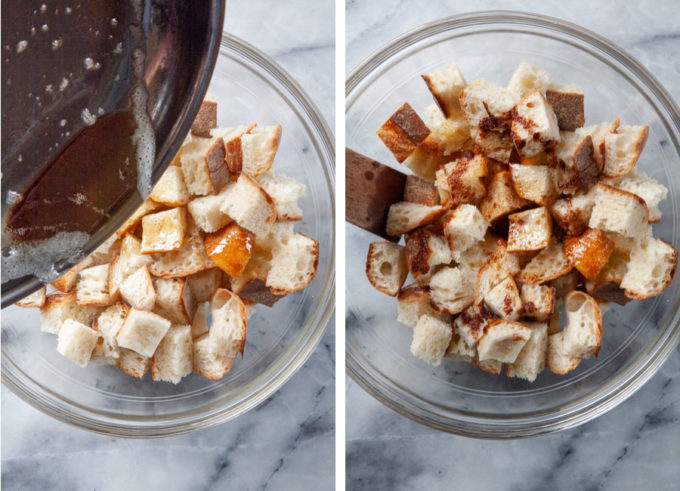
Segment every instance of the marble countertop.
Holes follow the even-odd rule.
[[[566,489],[609,490],[649,489],[676,490],[680,480],[680,348],[643,388],[611,412],[578,428],[531,439],[511,441],[474,440],[442,433],[416,423],[386,408],[348,378],[347,385],[347,490],[471,489],[479,491]],[[619,4],[589,0],[556,1],[552,0],[477,1],[472,3],[455,0],[422,3],[413,1],[350,1],[347,5],[347,72],[351,71],[365,58],[397,36],[430,21],[471,10],[510,9],[536,12],[569,20],[601,34],[624,48],[637,58],[664,84],[676,101],[680,101],[680,18],[677,14],[678,2],[649,0]]]
[[[168,491],[211,489],[275,489],[280,490],[331,489],[334,481],[334,328],[331,324],[318,348],[304,365],[282,389],[253,411],[220,426],[186,435],[158,440],[139,440],[117,439],[93,434],[68,426],[39,413],[2,386],[2,485],[6,490],[92,490],[105,491],[162,489]],[[230,0],[227,4],[225,29],[259,48],[288,70],[310,95],[332,128],[334,119],[334,21],[332,8],[325,3],[308,0],[253,2]]]

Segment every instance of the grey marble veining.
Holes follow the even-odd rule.
[[[348,378],[347,385],[347,490],[473,489],[477,491],[576,490],[634,490],[645,489],[680,490],[680,350],[676,350],[668,361],[644,387],[619,406],[602,417],[574,429],[530,439],[511,441],[489,441],[464,438],[442,433],[416,423],[388,409]],[[473,3],[450,0],[430,2],[376,0],[371,2],[349,0],[346,8],[347,30],[347,72],[351,71],[365,58],[394,38],[425,23],[447,16],[472,10],[505,9],[523,10],[555,16],[577,23],[610,39],[638,58],[668,90],[676,101],[680,101],[680,20],[677,1],[641,1],[624,3],[601,1],[504,1],[480,0]]]
[[[217,427],[182,436],[157,440],[133,440],[109,438],[76,429],[56,421],[31,408],[3,386],[2,391],[2,485],[5,490],[90,490],[105,491],[162,489],[168,491],[221,490],[225,489],[264,490],[332,489],[334,480],[334,328],[331,323],[317,350],[285,386],[253,411]],[[319,108],[332,128],[334,118],[333,68],[334,64],[334,23],[332,3],[307,0],[253,2],[230,0],[227,4],[225,28],[271,56],[299,82]]]

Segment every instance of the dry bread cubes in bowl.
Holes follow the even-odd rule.
[[[348,161],[371,167],[374,182],[385,175],[400,192],[375,194],[382,217],[355,222],[390,241],[347,224],[347,368],[354,380],[386,405],[415,420],[449,432],[485,438],[516,438],[554,431],[586,422],[620,403],[650,378],[679,343],[680,294],[674,274],[678,243],[677,198],[680,187],[680,112],[670,97],[647,70],[619,48],[595,34],[557,19],[515,12],[482,12],[443,19],[402,36],[367,60],[348,77],[346,106]]]
[[[153,437],[182,433],[221,423],[258,405],[289,379],[315,349],[333,312],[334,249],[333,138],[317,109],[300,88],[278,65],[244,42],[225,33],[207,97],[184,145],[143,206],[102,246],[77,267],[51,285],[3,312],[3,382],[30,404],[63,421],[93,431],[120,436]]]

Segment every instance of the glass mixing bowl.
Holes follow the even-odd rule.
[[[280,148],[275,161],[275,170],[295,178],[307,185],[307,194],[300,202],[305,218],[296,224],[296,230],[318,239],[320,254],[318,273],[308,288],[280,300],[272,309],[260,305],[250,321],[244,359],[238,359],[229,373],[222,380],[212,381],[193,374],[176,386],[165,382],[151,382],[149,374],[142,380],[134,379],[111,367],[91,365],[83,370],[57,353],[55,336],[39,331],[39,313],[37,309],[23,309],[12,306],[2,311],[2,382],[32,406],[64,422],[96,432],[119,436],[150,437],[173,435],[207,427],[229,420],[256,406],[284,384],[307,359],[322,337],[334,309],[334,147],[332,135],[318,110],[301,88],[283,69],[265,55],[236,37],[224,33],[214,74],[208,90],[219,98],[218,122],[221,127],[254,122],[261,124],[281,124],[283,129]]]
[[[363,388],[392,409],[419,422],[451,433],[484,438],[514,438],[550,432],[578,425],[608,411],[640,388],[672,353],[680,338],[678,305],[680,296],[677,278],[661,296],[612,308],[604,314],[603,339],[599,357],[583,361],[577,370],[564,377],[544,371],[534,383],[489,374],[469,365],[445,360],[436,368],[410,355],[411,329],[396,322],[397,300],[377,292],[366,279],[364,266],[369,243],[380,239],[349,224],[346,228],[347,301],[347,372]],[[670,189],[668,199],[662,203],[663,220],[654,226],[655,236],[662,237],[678,248],[678,200],[680,196],[680,111],[667,92],[639,62],[605,39],[578,26],[554,18],[514,12],[484,12],[452,17],[424,26],[397,39],[363,62],[346,80],[346,146],[396,168],[400,167],[374,132],[406,100],[421,114],[433,101],[420,75],[454,62],[459,65],[469,82],[479,77],[504,86],[515,68],[523,59],[550,71],[552,81],[580,84],[584,88],[587,125],[620,117],[622,124],[649,124],[649,138],[638,167]]]

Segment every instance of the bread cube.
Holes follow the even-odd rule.
[[[97,247],[88,257],[91,258],[92,265],[96,265],[107,264],[113,261],[120,253],[122,242],[121,238],[117,234],[113,234]]]
[[[545,94],[549,84],[550,76],[548,72],[533,65],[523,60],[515,70],[512,75],[508,84],[508,89],[517,93],[522,96],[524,96],[535,91]]]
[[[111,365],[115,366],[120,355],[119,349],[116,344],[115,346],[108,342],[103,336],[99,335],[99,336],[90,357],[89,363],[101,365]],[[96,330],[93,325],[93,329]]]
[[[617,128],[616,133],[610,133],[605,136],[604,141],[604,161],[603,174],[610,177],[620,177],[630,172],[635,166],[646,143],[649,132],[649,126],[622,126]]]
[[[528,263],[516,277],[517,281],[526,284],[540,284],[559,277],[568,273],[573,269],[573,264],[568,256],[564,253],[562,244],[558,242],[554,242],[544,249]]]
[[[224,141],[225,161],[228,169],[231,174],[237,174],[241,172],[243,167],[243,153],[242,136],[252,131],[257,125],[255,123],[248,125],[242,125],[234,127],[212,129],[211,134],[214,137],[220,137]]]
[[[404,282],[408,274],[408,268],[406,263],[406,259],[403,247],[388,241],[374,242],[369,245],[368,253],[366,263],[366,274],[369,281],[376,289],[390,296],[396,296]]]
[[[628,297],[635,299],[641,299],[653,297],[663,292],[670,284],[673,278],[677,264],[678,253],[676,249],[662,239],[645,238],[639,241],[632,250],[627,270],[621,281],[621,286]]]
[[[192,339],[195,339],[199,337],[208,332],[207,315],[207,308],[208,304],[206,302],[198,304],[191,323],[191,331]]]
[[[24,297],[20,300],[15,303],[16,306],[24,308],[42,308],[45,303],[46,299],[46,288],[44,286],[32,293]]]
[[[451,250],[453,257],[456,261],[460,261],[461,253],[476,245],[484,240],[489,224],[478,209],[474,205],[468,204],[461,204],[446,217],[444,218],[444,234]]]
[[[142,220],[142,227],[143,228],[141,253],[146,254],[174,251],[179,249],[183,245],[186,228],[186,215],[185,208],[180,207],[144,216]]]
[[[503,163],[508,163],[514,146],[514,142],[512,136],[508,133],[502,133],[495,131],[487,131],[479,130],[475,138],[475,151],[483,155],[488,158],[496,160]]]
[[[235,183],[227,187],[224,192],[220,211],[230,217],[242,227],[258,235],[266,232],[276,219],[276,210],[272,199],[255,180],[243,171]]]
[[[209,233],[214,232],[229,224],[233,220],[226,214],[219,210],[223,200],[224,194],[228,188],[225,188],[222,192],[216,195],[211,195],[193,199],[188,203],[187,208],[197,226],[202,230]]]
[[[450,161],[451,157],[444,154],[438,143],[429,135],[419,146],[414,149],[402,163],[416,175],[426,180],[431,181],[435,179],[437,170],[446,163]]]
[[[450,343],[452,335],[452,329],[450,323],[435,317],[422,315],[413,330],[413,337],[410,349],[412,354],[433,365],[438,366],[441,362]]]
[[[641,197],[645,202],[649,211],[649,223],[655,223],[661,221],[661,213],[658,206],[661,201],[665,200],[668,194],[667,188],[654,179],[649,177],[643,173],[631,172],[620,178],[611,180],[607,183],[613,186]]]
[[[257,180],[260,185],[273,200],[278,221],[296,221],[302,219],[302,211],[296,202],[305,195],[306,189],[305,185],[290,177],[280,174],[266,174],[259,177]]]
[[[588,227],[591,213],[594,206],[593,193],[579,194],[566,198],[557,200],[550,208],[553,219],[568,236],[577,236],[582,234]]]
[[[507,376],[521,378],[531,382],[535,381],[536,377],[545,367],[548,348],[548,326],[544,323],[532,323],[527,325],[532,330],[529,338],[513,363],[506,366],[506,372]]]
[[[230,358],[235,358],[238,353],[243,354],[247,331],[247,314],[245,305],[239,297],[228,290],[224,289],[218,289],[215,293],[210,303],[210,311],[212,320],[208,336],[209,336],[214,347],[219,352]]]
[[[502,371],[503,363],[496,360],[486,360],[482,361],[478,360],[473,360],[471,363],[472,365],[477,367],[484,371],[495,375],[499,375]]]
[[[76,287],[79,276],[79,272],[84,269],[93,265],[94,265],[92,260],[88,255],[84,260],[70,268],[69,270],[57,279],[49,283],[56,289],[63,293],[68,293],[74,290]]]
[[[546,99],[551,106],[556,116],[560,130],[567,131],[573,131],[585,124],[584,103],[584,95],[581,87],[573,85],[549,84],[545,92]]]
[[[531,335],[531,328],[521,323],[500,319],[498,320],[492,320],[484,330],[484,333],[478,342],[477,349],[479,361],[494,360],[503,363],[514,363]]]
[[[531,204],[531,202],[519,196],[514,189],[511,173],[508,171],[502,171],[493,175],[486,195],[479,205],[480,212],[489,223],[493,223],[511,213],[519,210]]]
[[[143,378],[144,376],[149,370],[151,366],[151,357],[144,356],[132,350],[122,348],[118,359],[116,363],[117,368],[118,368],[127,374],[136,378]]]
[[[618,233],[625,237],[640,237],[647,229],[649,212],[643,199],[636,195],[599,182],[597,186],[594,201],[595,203],[589,221],[589,228],[598,228],[604,231]]]
[[[557,176],[557,185],[560,191],[566,194],[574,194],[581,190],[587,193],[599,178],[599,169],[593,157],[595,152],[592,140],[589,135],[583,135],[577,132],[561,132],[561,139],[555,149],[555,156],[561,167]]]
[[[98,333],[86,325],[70,318],[64,321],[58,334],[58,340],[57,351],[61,354],[81,367],[86,367],[99,337]]]
[[[128,234],[123,237],[119,256],[109,265],[108,288],[109,294],[112,299],[116,299],[120,293],[120,286],[127,277],[143,266],[150,266],[154,259],[149,255],[141,254],[141,242],[132,235]]]
[[[187,225],[184,242],[180,248],[174,251],[156,255],[153,262],[149,266],[150,273],[156,277],[165,278],[183,277],[211,268],[215,267],[215,263],[207,256],[199,230],[193,222],[189,221]]]
[[[191,326],[187,325],[182,325],[178,326],[172,326],[168,331],[156,350],[152,359],[152,378],[156,381],[167,381],[175,384],[179,383],[184,376],[189,375],[192,371],[193,365],[192,361],[193,353]]]
[[[218,268],[212,268],[188,276],[185,278],[192,293],[197,303],[209,301],[216,290],[223,285],[223,272]]]
[[[217,127],[217,103],[213,96],[207,94],[206,97],[203,101],[195,118],[191,128],[191,134],[200,137],[208,138],[212,135],[210,133],[212,129]]]
[[[152,312],[131,308],[128,313],[122,326],[117,335],[117,340],[120,347],[132,350],[145,357],[151,357],[170,327],[171,323],[170,321]]]
[[[271,262],[271,267],[267,275],[266,285],[274,295],[285,295],[302,289],[312,281],[317,271],[319,259],[319,245],[317,241],[300,233],[297,233],[289,238],[287,242],[277,249]]]
[[[552,229],[550,214],[546,207],[540,207],[509,215],[509,226],[507,250],[511,252],[540,250],[546,247],[550,244]]]
[[[437,105],[426,106],[425,112],[426,112],[427,125],[431,132],[426,141],[431,140],[436,143],[438,147],[445,156],[449,156],[457,152],[461,151],[470,138],[470,127],[462,114],[456,114],[452,117],[447,118]]]
[[[454,64],[449,64],[443,70],[439,69],[422,76],[437,104],[447,119],[460,113],[459,93],[467,83],[459,67]]]
[[[476,357],[476,348],[477,344],[483,335],[486,327],[492,320],[490,314],[480,305],[471,305],[457,316],[453,322],[454,334],[458,335],[465,344],[467,346],[473,349]]]
[[[133,307],[142,310],[153,310],[156,300],[156,292],[147,266],[143,266],[134,273],[126,278],[120,286],[120,291],[122,299],[128,304]]]
[[[123,224],[116,232],[117,237],[123,238],[127,235],[133,234],[141,223],[144,216],[146,215],[162,209],[163,205],[147,198],[142,204]]]
[[[474,155],[469,153],[449,163],[436,172],[436,185],[439,191],[442,205],[448,208],[454,208],[461,204],[477,204],[485,195],[487,191],[483,179],[489,174],[484,157],[478,154]]]
[[[436,266],[450,263],[452,258],[451,253],[444,237],[435,234],[426,228],[421,228],[406,234],[404,251],[406,264],[408,268],[406,273],[410,272],[418,283],[422,285],[426,285],[434,272]]]
[[[587,279],[594,280],[608,261],[610,256],[614,249],[614,242],[607,237],[605,233],[598,229],[589,229],[583,235],[566,239],[563,245],[564,250],[576,269]]]
[[[184,325],[191,323],[196,308],[196,304],[193,293],[185,278],[157,278],[152,282],[156,291],[156,300],[154,312],[175,324]]]
[[[232,223],[223,229],[205,236],[204,243],[205,249],[210,259],[214,261],[217,266],[230,276],[237,277],[241,274],[250,258],[254,240],[251,234],[236,224]]]
[[[415,203],[427,206],[435,206],[439,204],[439,199],[436,187],[430,182],[424,179],[414,175],[407,175],[404,187],[403,201]]]
[[[108,291],[108,286],[109,264],[101,264],[103,265],[93,266],[80,271],[77,286],[77,302],[81,305],[94,305],[105,306],[114,303]]]
[[[230,173],[225,161],[225,152],[224,143],[221,137],[213,137],[209,138],[195,138],[189,143],[184,146],[180,159],[185,184],[189,192],[193,195],[209,195],[218,193],[229,181]]]
[[[391,205],[388,212],[386,227],[386,233],[391,236],[397,236],[405,233],[433,222],[439,218],[444,214],[445,210],[442,206],[426,206],[415,203],[407,202],[398,202]]]
[[[507,276],[484,296],[484,304],[491,313],[500,318],[510,320],[515,320],[519,319],[523,306],[517,286],[511,275]]]
[[[533,319],[539,322],[548,322],[555,310],[556,287],[545,285],[536,285],[526,284],[521,286],[520,293],[520,297],[523,305],[522,316],[526,318]]]
[[[474,300],[474,291],[472,279],[464,277],[460,269],[456,267],[444,267],[432,276],[430,283],[430,297],[435,310],[452,314],[456,314],[462,311],[472,304]]]
[[[549,206],[553,204],[559,195],[554,183],[553,170],[546,165],[532,165],[510,164],[510,171],[514,188],[518,196],[543,206]]]
[[[425,139],[431,132],[415,111],[408,103],[404,103],[376,132],[379,137],[400,163],[404,161]]]
[[[152,191],[150,197],[153,201],[170,207],[185,206],[190,200],[191,196],[186,186],[181,168],[174,166],[169,166],[157,182]]]
[[[217,380],[223,377],[230,369],[236,356],[236,353],[229,353],[225,354],[215,347],[208,333],[207,333],[193,340],[193,370],[202,376],[209,379]]]
[[[241,136],[242,171],[248,173],[251,177],[256,177],[267,172],[271,168],[280,143],[282,128],[279,124],[275,126],[255,127]]]
[[[99,306],[91,305],[78,305],[77,301],[76,292],[74,291],[64,294],[53,294],[47,296],[44,304],[40,310],[40,325],[41,331],[56,334],[59,332],[64,322],[68,319],[72,319],[89,326],[104,308]]]
[[[518,102],[520,95],[513,91],[493,85],[482,79],[477,79],[466,87],[460,92],[459,99],[462,112],[471,126],[478,127],[486,131],[490,131],[498,128],[503,129],[509,126],[510,113]]]
[[[507,252],[507,245],[504,240],[500,239],[497,242],[493,251],[487,262],[480,268],[475,278],[474,297],[475,306],[481,304],[486,296],[493,288],[504,280],[509,275],[514,275],[518,273],[520,268],[517,256]]]
[[[605,139],[606,135],[616,132],[619,125],[619,118],[615,118],[612,122],[589,126],[575,129],[575,132],[581,136],[590,136],[594,147],[593,157],[600,172],[602,172],[604,167]]]
[[[93,322],[92,329],[99,333],[99,338],[92,354],[91,361],[99,364],[116,365],[117,361],[120,356],[120,351],[116,336],[122,325],[129,309],[123,303],[118,303],[109,307],[101,313]]]
[[[524,157],[530,157],[556,145],[560,140],[560,134],[556,116],[552,109],[541,92],[537,90],[524,95],[516,106],[511,125],[512,138],[519,153]]]
[[[562,375],[566,374],[575,369],[581,363],[581,358],[570,356],[564,353],[564,340],[565,336],[562,330],[556,333],[548,336],[548,351],[546,361],[546,367],[555,374]]]
[[[268,250],[266,259],[262,254],[258,254],[257,244],[251,258],[242,274],[237,278],[231,278],[229,283],[232,291],[242,299],[265,305],[271,307],[281,298],[287,294],[283,293],[274,294],[266,284],[268,273],[271,267],[270,258],[270,253]]]
[[[495,247],[496,239],[488,233],[483,241],[458,254],[452,252],[452,255],[457,256],[457,265],[464,276],[476,279],[480,270],[489,260]]]
[[[431,307],[430,302],[429,289],[416,284],[412,284],[400,289],[398,296],[398,312],[397,321],[411,327],[415,327],[421,315],[437,316],[437,314]]]
[[[564,298],[564,308],[566,316],[566,326],[561,330],[562,340],[562,354],[574,358],[587,358],[593,355],[597,356],[601,344],[602,334],[602,319],[600,309],[597,303],[592,297],[581,291],[572,291]]]

